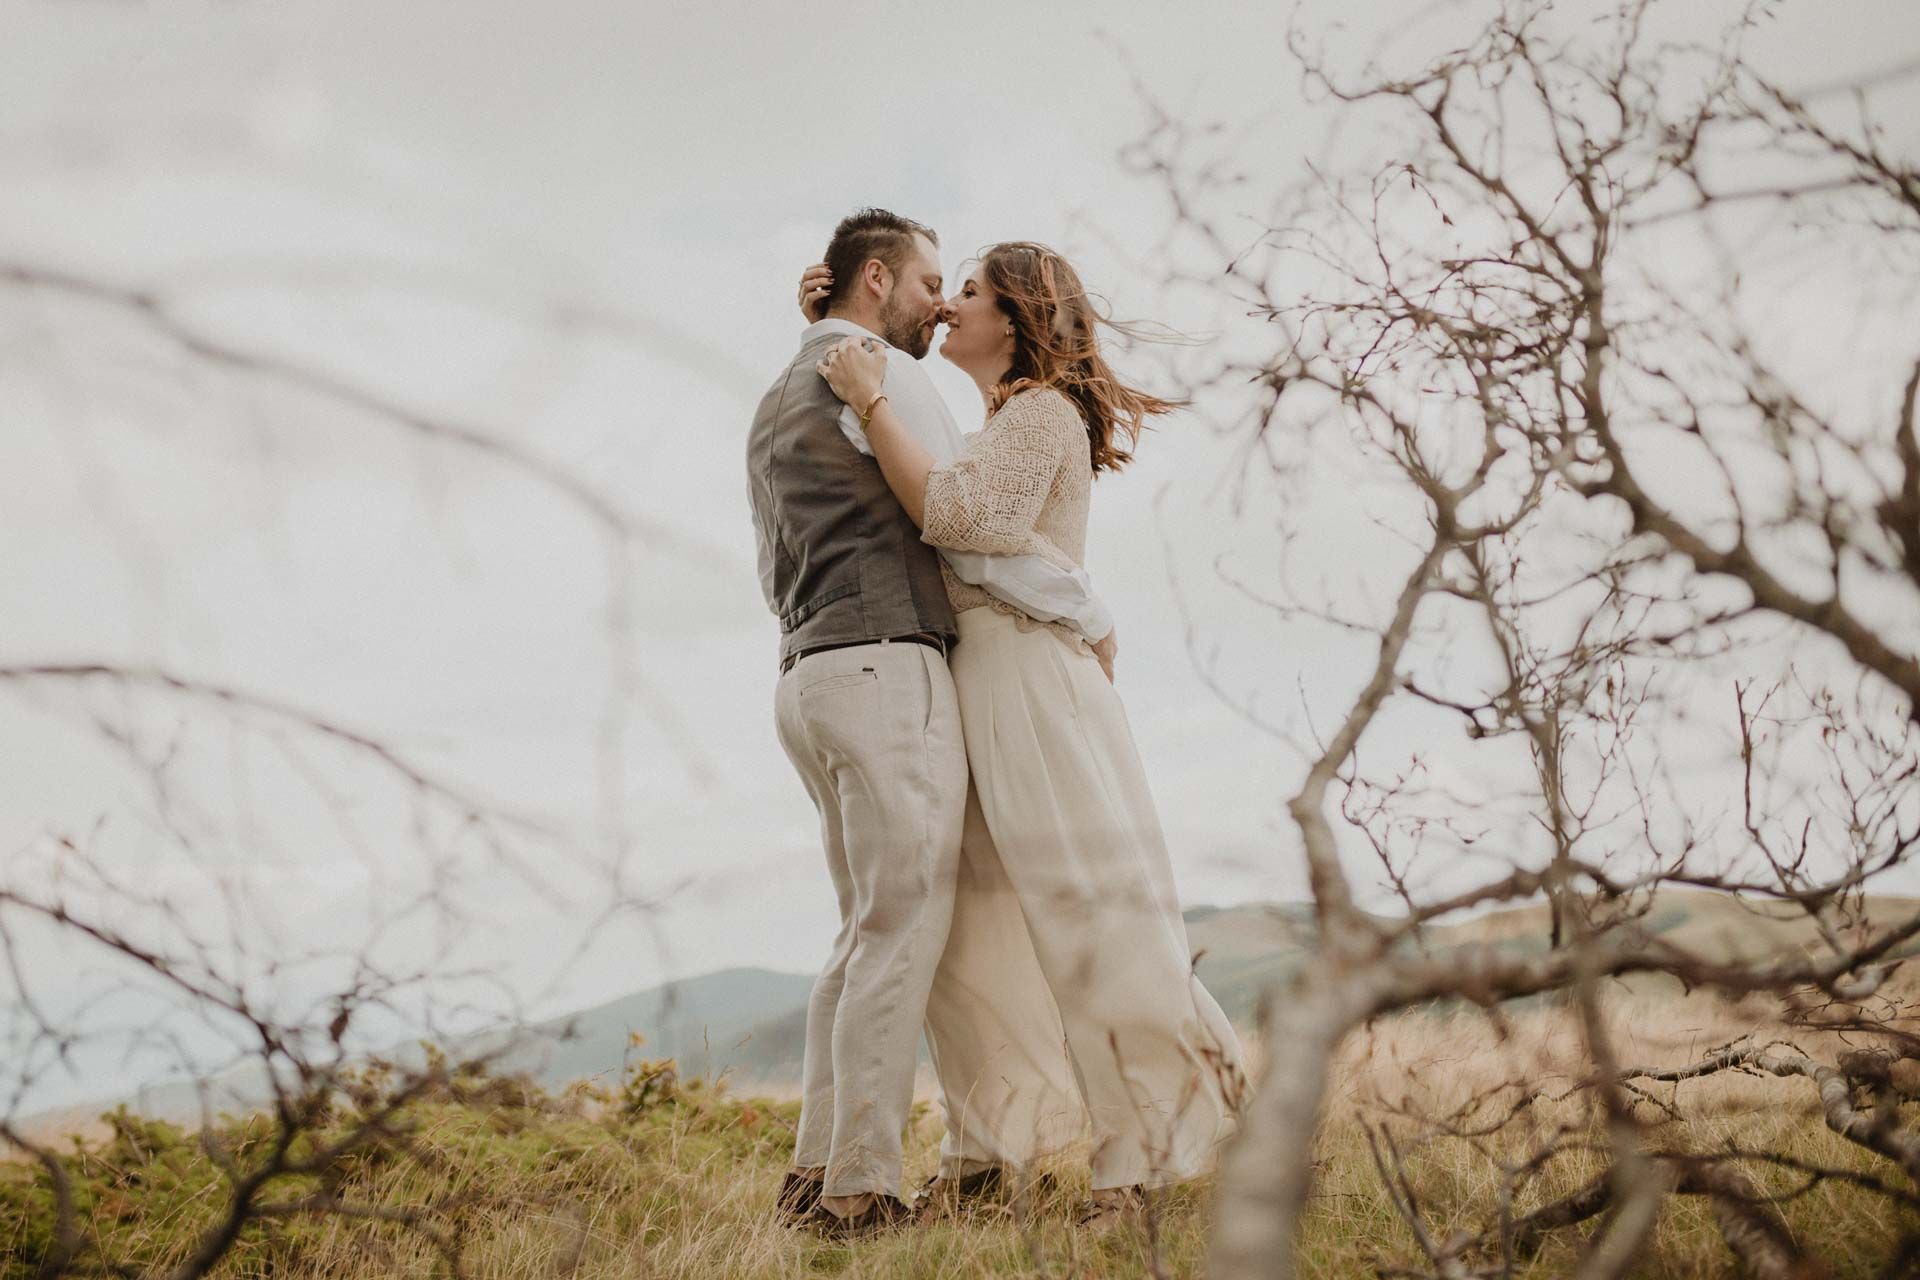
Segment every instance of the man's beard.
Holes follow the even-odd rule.
[[[930,345],[933,330],[926,322],[931,317],[923,316],[917,318],[903,305],[899,305],[890,297],[882,306],[879,316],[881,336],[891,345],[906,352],[917,360],[925,357]]]

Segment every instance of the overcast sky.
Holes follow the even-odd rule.
[[[948,275],[990,240],[1033,237],[1062,247],[1123,317],[1150,313],[1159,301],[1138,266],[1164,223],[1158,193],[1116,160],[1146,120],[1132,78],[1192,117],[1260,121],[1246,155],[1262,185],[1350,154],[1283,52],[1289,5],[512,4],[6,5],[0,12],[0,263],[69,270],[117,286],[162,288],[185,328],[353,385],[572,467],[660,535],[631,567],[633,697],[624,717],[620,780],[633,847],[627,882],[663,898],[658,930],[616,925],[541,1000],[561,1009],[728,964],[815,969],[836,925],[811,809],[772,732],[777,629],[759,596],[740,453],[752,407],[797,340],[792,286],[843,212],[878,203],[936,226]],[[463,787],[598,838],[597,748],[611,693],[605,545],[576,507],[519,471],[270,380],[197,364],[124,310],[9,285],[0,290],[0,596],[7,618],[0,661],[133,661],[267,695],[379,737]],[[1227,518],[1234,450],[1191,413],[1149,435],[1134,469],[1097,485],[1087,565],[1120,622],[1120,683],[1189,904],[1301,897],[1283,799],[1298,758],[1229,703],[1299,726],[1302,707],[1338,708],[1366,655],[1339,637],[1283,629],[1218,582],[1216,560],[1250,553],[1261,512]],[[377,771],[316,747],[318,764],[360,808],[369,854],[265,741],[178,702],[41,688],[0,693],[0,858],[44,858],[48,832],[94,830],[100,856],[155,883],[203,884],[157,833],[153,799],[115,759],[92,716],[122,717],[208,806],[197,862],[245,879],[296,931],[362,919],[407,818]],[[1816,83],[1920,51],[1911,3],[1787,5],[1753,43],[1756,60],[1790,83]],[[574,938],[503,874],[476,931],[490,957],[543,981]],[[1454,6],[1351,2],[1305,10],[1308,27],[1363,47],[1392,27],[1405,45],[1437,52],[1463,35]],[[928,367],[964,425],[980,418],[971,384],[933,357]],[[1368,543],[1325,538],[1329,577]],[[1216,654],[1224,698],[1197,673],[1194,654]],[[1220,316],[1195,311],[1155,317],[1201,332]],[[1698,5],[1698,36],[1710,37],[1728,6]],[[1328,491],[1365,499],[1335,471]]]

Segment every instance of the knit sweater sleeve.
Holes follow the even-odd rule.
[[[931,470],[926,486],[922,540],[935,546],[994,554],[1020,554],[1035,550],[1035,522],[1047,500],[1062,461],[1076,444],[1085,448],[1086,431],[1072,403],[1055,390],[1041,389],[1017,394],[996,413],[956,462]]]

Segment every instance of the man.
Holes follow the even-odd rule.
[[[780,739],[817,808],[842,926],[809,1001],[801,1115],[794,1165],[781,1192],[781,1210],[834,1234],[858,1235],[906,1220],[911,1211],[900,1197],[903,1129],[911,1103],[917,1044],[952,915],[969,786],[958,706],[944,655],[957,635],[939,564],[1041,620],[1066,620],[1092,642],[1108,640],[1112,623],[1082,571],[1033,556],[1003,557],[933,550],[881,477],[852,407],[842,405],[814,368],[827,346],[851,334],[889,345],[886,393],[895,412],[940,463],[957,458],[963,442],[919,360],[929,348],[943,306],[936,237],[929,228],[879,209],[850,215],[837,226],[825,258],[834,278],[823,318],[803,331],[799,352],[762,398],[748,437],[747,460],[762,588],[782,631],[776,717]]]

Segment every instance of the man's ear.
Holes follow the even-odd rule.
[[[876,299],[884,299],[888,294],[892,285],[892,274],[884,262],[877,258],[870,258],[863,265],[861,271],[862,283],[872,290]]]

